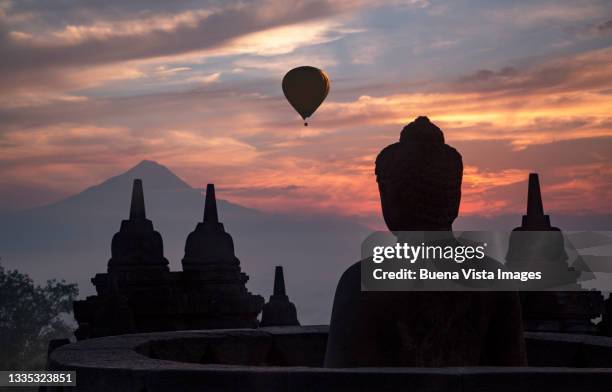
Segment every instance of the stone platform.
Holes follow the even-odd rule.
[[[77,376],[77,391],[255,391],[499,391],[610,391],[612,387],[612,338],[586,335],[546,333],[526,333],[530,367],[517,368],[468,367],[464,368],[372,368],[328,369],[320,367],[324,357],[328,326],[294,326],[245,329],[167,332],[113,336],[86,340],[60,347],[51,353],[49,365],[54,370],[76,370]]]

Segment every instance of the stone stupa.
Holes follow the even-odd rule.
[[[263,327],[268,326],[296,326],[300,324],[297,318],[297,311],[295,306],[289,299],[286,293],[283,270],[283,266],[276,266],[273,293],[270,297],[269,301],[264,306],[260,325]]]
[[[225,231],[223,223],[219,223],[214,184],[207,185],[203,222],[198,223],[194,231],[189,234],[186,241],[184,257],[182,261],[185,295],[192,301],[196,301],[200,307],[206,308],[207,312],[192,315],[193,328],[216,328],[257,327],[257,317],[265,302],[261,296],[249,293],[245,286],[249,278],[246,274],[241,271],[239,259],[235,255],[233,238]]]
[[[108,263],[108,273],[137,271],[141,274],[145,271],[162,273],[169,271],[168,262],[163,253],[163,241],[160,233],[154,230],[152,221],[146,218],[143,187],[141,179],[134,179],[133,186],[129,219],[122,221],[120,229],[113,237],[111,247],[111,258]]]
[[[593,333],[597,330],[591,320],[601,315],[603,298],[600,292],[593,290],[582,290],[578,283],[580,272],[568,265],[569,257],[565,247],[564,237],[561,230],[551,225],[549,216],[544,213],[538,173],[530,173],[528,185],[527,212],[522,218],[522,224],[511,233],[506,262],[506,267],[511,270],[520,271],[538,271],[542,273],[543,278],[541,283],[521,288],[521,302],[524,326],[527,331],[558,332]]]

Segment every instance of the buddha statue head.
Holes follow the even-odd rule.
[[[459,210],[463,169],[462,157],[454,148],[446,144],[441,130],[426,117],[421,116],[406,126],[401,132],[400,141],[384,148],[377,157],[375,170],[381,200],[382,210],[386,225],[392,232],[405,231],[427,231],[450,230]]]

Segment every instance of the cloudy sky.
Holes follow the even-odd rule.
[[[427,115],[445,131],[447,142],[462,152],[465,166],[462,214],[492,215],[523,212],[527,174],[532,170],[541,173],[547,211],[577,214],[612,213],[612,4],[608,1],[535,1],[531,2],[467,1],[272,0],[258,1],[0,1],[0,210],[13,210],[59,200],[148,159],[164,164],[196,188],[215,181],[224,199],[268,211],[333,213],[367,218],[380,214],[372,162],[380,149],[398,139],[401,128],[418,115]],[[306,127],[282,96],[280,85],[283,73],[298,65],[314,65],[327,71],[332,83],[330,95]]]

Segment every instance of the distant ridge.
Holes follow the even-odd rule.
[[[165,166],[151,160],[142,160],[142,161],[122,174],[112,177],[100,184],[108,186],[117,184],[123,186],[126,180],[130,185],[133,178],[139,178],[146,182],[148,189],[191,189],[192,187],[176,175]]]
[[[129,169],[123,173],[112,177],[99,184],[86,189],[83,193],[91,189],[115,188],[120,187],[123,189],[127,186],[131,186],[133,179],[140,178],[147,184],[147,188],[153,190],[170,190],[191,189],[193,188],[165,166],[151,160],[143,160],[135,166]]]
[[[35,210],[40,209],[45,209],[51,206],[61,206],[67,204],[82,203],[87,201],[92,202],[101,197],[105,197],[110,194],[123,194],[131,188],[132,181],[137,178],[142,179],[147,190],[154,191],[185,191],[194,189],[165,166],[151,160],[141,160],[137,165],[118,175],[112,177],[98,184],[87,188],[81,192],[51,204],[35,208]],[[99,200],[104,203],[105,204],[103,200]]]

